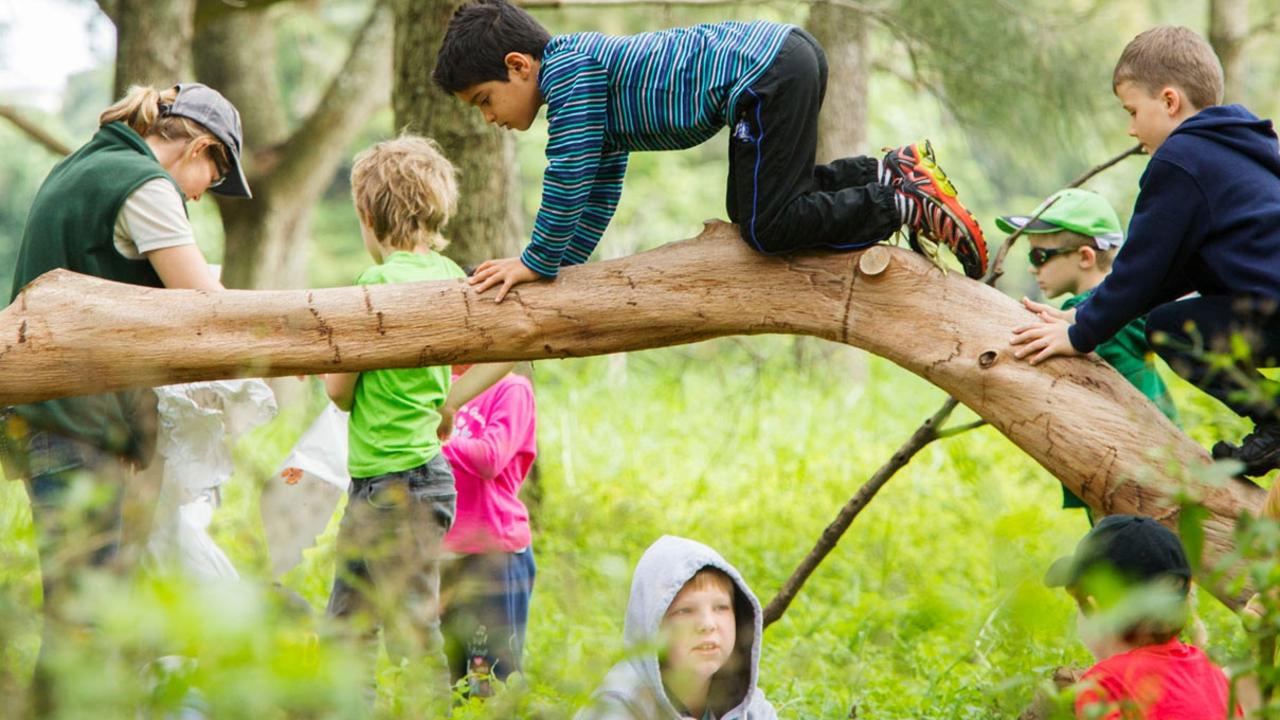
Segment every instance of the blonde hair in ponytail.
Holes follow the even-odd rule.
[[[142,137],[157,137],[167,140],[194,140],[200,138],[209,138],[214,144],[210,146],[210,152],[219,168],[224,171],[231,166],[227,150],[221,141],[199,123],[184,117],[168,115],[161,108],[171,104],[176,100],[178,92],[176,86],[160,91],[150,86],[134,85],[129,88],[125,96],[102,112],[99,118],[100,127],[116,121],[124,123]]]

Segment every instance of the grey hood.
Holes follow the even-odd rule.
[[[707,567],[718,569],[730,577],[736,589],[734,603],[738,630],[734,658],[712,678],[712,696],[722,700],[711,701],[717,720],[776,720],[777,714],[757,686],[762,630],[762,611],[758,601],[737,570],[712,549],[698,542],[673,536],[663,536],[649,547],[638,562],[633,578],[624,627],[624,639],[631,656],[614,666],[593,696],[591,706],[577,715],[578,720],[677,720],[683,717],[669,699],[663,686],[656,646],[662,619],[677,593],[697,572]]]

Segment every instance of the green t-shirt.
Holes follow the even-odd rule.
[[[368,371],[360,373],[354,392],[349,428],[349,472],[354,477],[368,477],[407,470],[424,464],[440,452],[440,443],[436,434],[440,419],[439,410],[446,398],[451,383],[449,366]],[[451,260],[435,252],[426,255],[407,252],[394,252],[383,263],[367,269],[356,281],[360,285],[428,281],[465,277],[465,273]]]
[[[1127,324],[1109,340],[1097,346],[1095,351],[1147,397],[1171,420],[1177,424],[1177,411],[1167,387],[1159,376],[1152,358],[1153,353],[1145,338],[1145,317],[1141,317]],[[1063,310],[1074,308],[1087,299],[1094,292],[1090,290],[1067,299],[1062,305]],[[1087,507],[1084,502],[1064,487],[1064,507]]]

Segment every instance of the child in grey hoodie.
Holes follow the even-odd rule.
[[[624,627],[624,639],[632,655],[612,668],[592,697],[592,704],[576,716],[578,720],[777,720],[776,712],[756,686],[762,633],[762,612],[758,601],[736,569],[711,548],[688,539],[664,535],[646,550],[635,569]]]

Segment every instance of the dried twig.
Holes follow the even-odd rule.
[[[906,442],[860,487],[823,532],[815,544],[763,611],[763,623],[766,627],[781,617],[810,576],[829,554],[860,512],[896,472],[903,467],[924,447],[935,440],[954,436],[985,425],[986,421],[980,420],[949,428],[941,428],[959,403],[955,398],[948,397],[937,411],[920,425]],[[991,285],[1000,277],[1004,260],[1012,246],[1023,233],[1022,227],[1007,237],[994,257],[982,282]],[[1141,145],[1131,148],[1086,172],[1070,183],[1067,187],[1078,187],[1096,175],[1128,157],[1142,152]],[[1047,203],[1030,218],[1029,223],[1037,219],[1053,203]]]
[[[0,116],[7,119],[20,130],[52,153],[62,156],[70,155],[72,149],[29,119],[25,117],[15,107],[7,105],[0,105]]]

